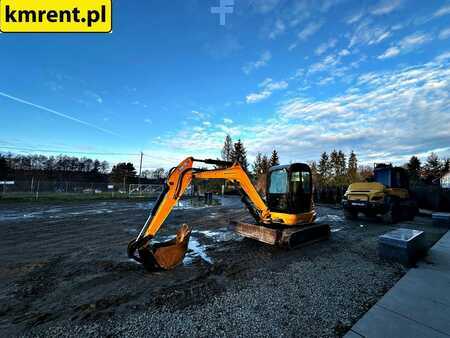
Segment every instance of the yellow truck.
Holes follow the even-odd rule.
[[[411,197],[409,189],[409,181],[407,173],[405,169],[400,167],[394,167],[390,164],[376,164],[374,171],[373,182],[366,182],[354,183],[349,186],[344,196],[342,201],[345,217],[349,219],[356,219],[361,212],[368,217],[372,217],[381,216],[386,223],[394,223],[405,220],[413,220],[418,211],[417,204]]]

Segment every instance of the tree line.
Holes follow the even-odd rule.
[[[122,162],[112,166],[106,161],[84,157],[75,157],[63,155],[55,156],[1,154],[0,152],[0,180],[10,178],[20,179],[27,172],[41,172],[43,176],[53,177],[55,173],[59,173],[59,177],[71,177],[71,173],[79,173],[78,177],[84,175],[90,178],[103,176],[109,181],[116,183],[132,183],[137,182],[137,172],[133,164],[129,162]],[[315,185],[319,188],[327,188],[344,187],[354,182],[364,181],[373,175],[373,168],[369,166],[359,166],[357,156],[352,150],[347,156],[342,150],[333,149],[330,153],[322,152],[319,161],[309,161]],[[243,142],[239,139],[234,143],[230,135],[226,136],[221,152],[222,161],[237,162],[256,179],[267,173],[270,167],[280,164],[280,160],[277,150],[273,149],[270,155],[258,152],[250,170],[247,155],[247,151]],[[407,170],[412,184],[435,184],[446,173],[450,171],[450,159],[440,159],[436,153],[431,153],[423,164],[417,156],[412,156],[403,167]],[[162,167],[157,169],[143,171],[141,177],[148,180],[161,180],[167,176],[167,172]]]
[[[324,152],[321,155],[319,161],[309,161],[315,186],[319,188],[341,188],[355,182],[368,181],[373,175],[373,167],[365,165],[358,165],[358,159],[356,154],[353,150],[347,155],[341,150],[334,149],[330,153]],[[269,156],[260,152],[257,153],[252,167],[252,171],[249,171],[247,157],[247,152],[243,143],[240,139],[235,143],[229,135],[227,135],[220,155],[224,161],[239,162],[244,169],[257,179],[262,175],[266,174],[270,167],[280,164],[279,154],[275,148]],[[437,184],[439,180],[442,176],[450,171],[450,158],[440,159],[436,153],[431,153],[423,165],[417,156],[412,156],[409,161],[401,166],[407,170],[411,184]]]
[[[433,151],[427,158],[423,165],[418,157],[412,156],[408,162],[404,166],[408,172],[410,180],[413,185],[420,183],[431,184],[437,184],[440,178],[444,175],[450,171],[450,158],[442,159],[435,153]]]
[[[3,166],[11,170],[20,170],[27,171],[31,170],[52,171],[92,172],[106,173],[109,168],[109,163],[106,161],[100,161],[97,159],[92,159],[84,157],[80,158],[62,155],[57,156],[31,155],[14,155],[10,153],[5,155],[0,154],[0,160]]]
[[[121,162],[112,166],[106,161],[84,157],[67,156],[63,155],[56,156],[32,155],[9,154],[0,154],[0,180],[25,180],[30,178],[30,176],[37,176],[42,179],[53,180],[65,180],[69,181],[78,180],[88,180],[97,182],[128,183],[138,183],[137,171],[132,163],[128,162]],[[154,171],[149,171],[143,172],[143,178],[148,180],[153,179],[162,179],[164,176],[164,169],[157,169]]]

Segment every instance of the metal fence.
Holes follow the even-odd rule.
[[[162,192],[163,184],[149,185],[151,184],[115,184],[109,183],[87,182],[55,181],[44,181],[32,179],[28,181],[4,181],[0,182],[0,199],[5,200],[14,200],[27,199],[31,200],[50,199],[58,200],[85,199],[101,199],[124,198],[136,198],[140,197],[155,198]]]

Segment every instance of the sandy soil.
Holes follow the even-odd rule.
[[[364,218],[352,222],[344,220],[342,210],[327,206],[318,206],[319,220],[332,226],[332,239],[289,251],[240,238],[227,229],[230,219],[252,221],[237,198],[226,198],[221,205],[193,208],[184,202],[171,214],[158,236],[161,241],[170,237],[182,222],[194,227],[189,251],[182,266],[167,272],[149,273],[125,255],[128,241],[137,235],[149,212],[152,202],[128,201],[96,202],[69,204],[32,204],[0,205],[0,336],[90,335],[115,336],[140,335],[182,335],[265,336],[269,335],[340,336],[406,272],[402,266],[379,259],[377,255],[377,236],[396,227]],[[430,218],[417,217],[415,221],[402,223],[402,227],[426,230],[428,245],[432,244],[441,237],[443,231],[432,227]]]

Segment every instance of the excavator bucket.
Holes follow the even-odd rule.
[[[181,263],[188,248],[188,246],[191,230],[185,223],[178,230],[175,238],[169,241],[161,243],[150,244],[148,239],[143,238],[143,240],[132,241],[128,247],[128,252],[130,257],[141,263],[149,270],[156,270],[160,269],[169,270],[174,268]],[[134,255],[136,250],[138,252],[139,256]]]

